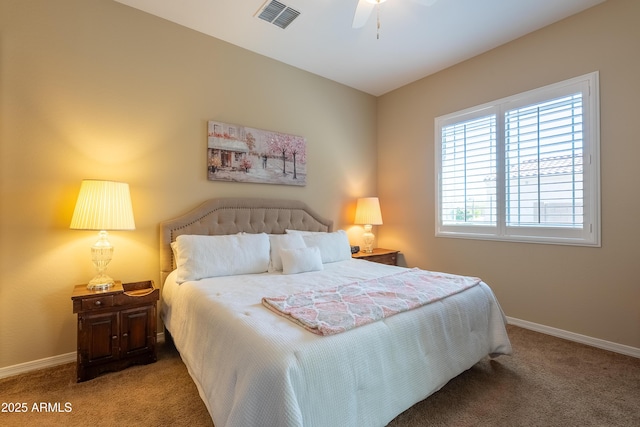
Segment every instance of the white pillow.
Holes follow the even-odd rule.
[[[176,255],[177,274],[176,282],[180,284],[186,281],[198,280],[202,278],[267,272],[269,263],[269,237],[264,233],[259,234],[243,234],[216,236],[186,235],[178,236],[172,246]]]
[[[323,264],[324,263],[329,263],[351,259],[351,253],[350,246],[346,232],[342,230],[330,233],[320,233],[306,234],[302,236],[305,242],[307,247],[317,246],[320,251]]]
[[[323,265],[319,247],[302,247],[304,248],[288,249],[284,249],[280,250],[283,267],[283,274],[294,274],[312,271],[318,271],[323,269]]]
[[[269,272],[282,271],[283,267],[280,252],[283,249],[305,248],[306,246],[301,234],[274,234],[269,235],[270,245],[270,261],[268,269]]]

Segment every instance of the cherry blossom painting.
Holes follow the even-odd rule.
[[[304,137],[213,121],[208,121],[207,153],[207,175],[209,180],[292,185],[302,186],[306,185],[306,141]]]

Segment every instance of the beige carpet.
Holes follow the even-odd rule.
[[[514,349],[514,356],[482,361],[450,382],[441,390],[398,416],[389,426],[636,426],[640,426],[640,360],[574,343],[509,325],[509,332]],[[0,412],[0,426],[211,426],[212,422],[177,352],[168,343],[159,346],[159,360],[155,364],[133,367],[120,372],[107,374],[85,383],[75,384],[75,364],[69,364],[0,380],[0,394],[3,410],[9,410],[11,404],[26,403],[26,413]],[[44,409],[56,412],[37,412],[42,402]]]

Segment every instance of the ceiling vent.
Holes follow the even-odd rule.
[[[257,17],[273,24],[283,29],[284,29],[300,15],[300,12],[275,0],[271,0],[266,2],[264,6],[257,12]]]

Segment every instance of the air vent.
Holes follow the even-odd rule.
[[[257,12],[257,17],[273,24],[283,29],[287,28],[300,14],[300,12],[275,0],[270,0]]]

